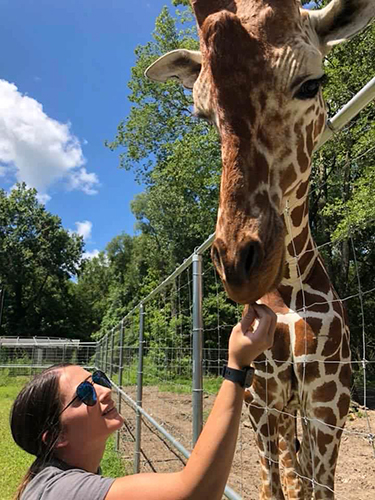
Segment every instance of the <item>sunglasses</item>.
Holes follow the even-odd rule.
[[[59,416],[71,405],[77,400],[78,400],[88,406],[94,406],[97,401],[97,395],[93,383],[97,384],[110,389],[112,385],[109,379],[103,371],[97,370],[91,375],[77,386],[76,393],[75,397],[64,408],[60,413]],[[92,383],[87,379],[92,378]]]

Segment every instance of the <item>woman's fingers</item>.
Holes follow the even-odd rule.
[[[275,313],[271,309],[265,305],[259,304],[254,304],[254,309],[259,321],[258,327],[254,333],[255,333],[257,337],[262,339],[265,344],[269,347],[271,347],[273,343],[274,337],[275,328],[277,321],[277,317]]]
[[[249,328],[250,328],[256,317],[256,315],[253,307],[249,305],[247,308],[247,312],[246,313],[242,318],[240,322],[242,333],[245,334]]]

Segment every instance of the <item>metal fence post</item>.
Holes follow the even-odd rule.
[[[103,338],[101,338],[99,342],[99,362],[98,367],[103,370]]]
[[[114,353],[114,343],[115,329],[112,329],[111,334],[111,351],[110,362],[110,366],[109,373],[110,379],[112,379],[113,371]]]
[[[203,425],[203,385],[202,362],[203,334],[202,301],[203,296],[202,289],[202,255],[194,254],[192,259],[193,273],[193,389],[193,446],[194,446],[201,432]]]
[[[104,367],[104,357],[105,353],[104,344],[104,337],[102,337],[101,342],[101,368],[102,370],[106,369]]]
[[[108,353],[108,337],[109,333],[107,333],[105,337],[105,350],[104,354],[105,356],[104,367],[104,371],[107,371],[107,367]]]
[[[144,336],[144,307],[142,303],[140,305],[139,334],[139,357],[138,362],[137,385],[137,400],[136,402],[138,406],[142,407],[143,381],[143,358]],[[135,474],[140,472],[140,461],[141,439],[141,413],[136,409],[136,424],[135,441],[134,464],[134,472]]]
[[[95,364],[96,368],[99,368],[99,351],[100,353],[99,348],[100,344],[101,343],[97,342],[95,348]]]
[[[124,328],[124,324],[123,319],[120,324],[119,347],[119,365],[118,380],[118,384],[119,388],[122,388],[122,381],[123,359],[123,350]],[[119,451],[120,439],[120,430],[117,431],[116,440],[116,451]],[[121,398],[121,394],[118,390],[118,412],[121,413],[121,404],[122,400]]]

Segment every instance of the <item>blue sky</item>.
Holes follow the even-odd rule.
[[[88,254],[94,255],[122,230],[133,235],[135,220],[130,210],[130,202],[143,188],[135,183],[132,172],[118,169],[118,153],[104,147],[104,139],[114,139],[118,123],[129,114],[127,83],[130,77],[130,71],[135,62],[134,50],[137,45],[150,41],[156,18],[163,5],[170,5],[170,0],[63,0],[0,0],[1,31],[0,39],[0,187],[9,191],[16,181],[25,181],[29,186],[36,187],[48,210],[60,216],[65,228],[77,231],[84,236]]]
[[[87,252],[103,250],[108,242],[122,231],[133,234],[135,221],[130,210],[130,200],[143,189],[134,182],[132,173],[118,168],[118,152],[112,152],[104,146],[104,139],[114,139],[118,123],[130,113],[127,84],[134,61],[134,47],[150,40],[156,18],[163,5],[170,5],[169,0],[109,0],[105,1],[93,0],[0,0],[1,31],[0,35],[0,187],[9,191],[17,180],[37,188],[48,210],[60,216],[65,228],[78,231],[85,236]]]

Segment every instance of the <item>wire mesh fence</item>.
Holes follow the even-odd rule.
[[[90,368],[96,366],[108,373],[117,391],[119,409],[125,419],[125,426],[117,436],[117,446],[123,457],[133,463],[134,471],[172,472],[180,469],[185,462],[213,405],[214,399],[221,382],[221,369],[227,358],[227,346],[231,327],[241,318],[242,308],[228,299],[206,252],[212,241],[211,237],[169,277],[137,306],[96,344],[88,344],[47,339],[27,340],[1,339],[0,367],[8,369],[34,369],[58,362],[69,361]],[[375,416],[367,410],[374,402],[369,381],[369,372],[374,374],[373,337],[367,330],[370,323],[364,314],[369,305],[365,301],[374,301],[375,288],[369,279],[363,286],[358,269],[358,253],[353,234],[350,239],[353,261],[350,271],[353,279],[357,280],[355,290],[340,300],[334,298],[319,300],[319,304],[333,307],[336,302],[358,311],[358,324],[353,325],[355,331],[352,362],[304,357],[302,370],[307,370],[312,362],[326,366],[331,362],[337,365],[351,364],[355,375],[352,391],[358,404],[353,406],[347,425],[344,429],[334,423],[321,421],[315,416],[272,407],[268,402],[261,408],[266,414],[266,421],[275,415],[281,421],[287,418],[295,423],[298,437],[315,425],[332,433],[341,434],[342,458],[338,465],[339,482],[336,481],[336,499],[356,498],[371,499],[375,488],[374,439]],[[226,496],[235,499],[243,498],[252,499],[258,498],[259,467],[255,467],[257,453],[256,440],[248,416],[251,403],[244,406],[240,432]],[[322,254],[339,255],[338,247],[341,243],[328,241],[314,248],[295,249],[291,260],[298,269],[298,280],[303,276],[298,261],[303,256],[318,249]],[[316,480],[317,452],[311,445],[309,459],[313,465],[309,475],[301,471],[294,472],[306,484],[324,489],[328,498],[333,495],[331,483],[321,484]],[[290,313],[304,319],[317,303],[306,300],[304,287],[301,281],[302,296],[300,308]],[[364,463],[366,471],[358,471],[359,480],[348,495],[345,471],[354,468],[363,469]],[[274,463],[284,476],[290,472],[272,454],[263,453],[267,460]],[[287,230],[291,231],[290,212],[296,207],[289,205],[284,212]],[[354,161],[359,161],[364,152],[360,150]],[[274,358],[275,363],[283,361]]]
[[[0,370],[5,371],[11,375],[27,375],[34,374],[36,370],[40,370],[55,364],[66,363],[70,363],[80,365],[90,369],[94,368],[96,363],[96,342],[81,342],[80,340],[44,337],[23,338],[17,337],[0,337]]]
[[[128,459],[134,461],[134,470],[172,471],[182,466],[195,441],[196,433],[209,414],[220,382],[219,374],[227,358],[227,342],[232,327],[242,315],[242,309],[228,300],[213,267],[205,253],[213,238],[209,239],[127,317],[125,322],[137,315],[137,324],[142,333],[138,345],[123,347],[124,355],[130,357],[132,377],[122,383],[120,395],[122,410],[126,420],[125,429],[118,441]],[[275,414],[280,422],[293,421],[299,437],[306,435],[310,443],[308,460],[312,465],[310,472],[298,470],[293,473],[312,491],[320,489],[329,497],[333,495],[333,482],[322,483],[318,482],[319,454],[312,432],[342,433],[342,447],[351,451],[352,464],[359,464],[364,460],[372,467],[374,452],[374,416],[369,414],[368,407],[372,397],[368,382],[368,371],[373,369],[374,360],[368,357],[368,341],[364,303],[369,298],[374,299],[375,286],[364,288],[360,281],[353,234],[350,238],[353,262],[350,271],[357,281],[355,292],[343,297],[342,302],[334,296],[307,300],[299,264],[301,257],[317,250],[340,255],[339,248],[340,243],[326,242],[316,248],[302,247],[293,249],[291,260],[297,267],[297,279],[301,280],[301,306],[291,313],[305,319],[317,305],[336,309],[341,303],[357,309],[361,332],[355,331],[356,352],[353,361],[309,358],[305,353],[302,371],[304,380],[310,364],[317,363],[326,368],[331,362],[340,370],[344,364],[351,364],[355,375],[355,384],[352,389],[359,403],[354,405],[346,429],[312,415],[274,408],[267,402],[261,409],[271,416]],[[259,471],[254,466],[256,450],[255,437],[248,419],[248,410],[257,404],[253,402],[244,408],[240,434],[229,483],[234,489],[225,491],[228,498],[243,498],[254,499],[258,497],[257,478]],[[202,271],[203,280],[201,296],[196,303],[196,270],[193,263],[197,256],[203,256]],[[285,476],[291,472],[276,457],[266,452],[263,457]],[[348,499],[344,473],[336,489],[336,498]],[[284,213],[287,229],[291,233],[291,213],[296,205],[286,205]],[[359,498],[369,498],[364,482],[354,494]],[[197,365],[201,370],[202,386],[196,385]],[[101,347],[111,345],[113,336],[101,340]],[[370,481],[368,485],[370,496],[375,484]],[[356,443],[358,456],[354,456],[352,443]],[[360,151],[354,160],[358,161],[364,153]],[[194,339],[198,339],[198,353],[196,352]],[[308,217],[304,210],[301,218]],[[352,420],[356,422],[355,426],[349,425]],[[132,355],[125,354],[131,348]],[[274,359],[275,364],[283,361]]]

